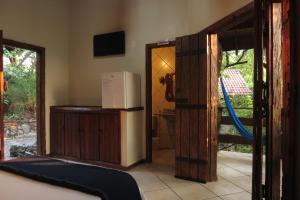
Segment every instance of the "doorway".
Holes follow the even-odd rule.
[[[41,47],[6,39],[2,39],[2,55],[3,87],[2,119],[1,121],[2,127],[1,136],[2,142],[1,149],[2,147],[1,155],[2,159],[7,160],[18,157],[22,157],[40,155],[45,155],[45,116],[45,100],[44,96],[45,86],[45,49]]]
[[[155,43],[146,45],[147,59],[147,94],[152,94],[147,97],[147,119],[147,129],[151,134],[147,136],[147,160],[157,164],[174,167],[175,163],[175,149],[174,151],[175,143],[175,99],[174,95],[175,81],[175,42],[169,42],[165,44],[160,44]]]

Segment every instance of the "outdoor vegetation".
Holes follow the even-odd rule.
[[[36,130],[37,126],[36,121],[36,111],[37,107],[36,96],[36,70],[37,54],[32,51],[8,46],[4,46],[4,54],[3,58],[4,62],[4,116],[5,152],[5,159],[9,159],[11,158],[35,155],[37,151],[36,144],[37,139]]]
[[[246,82],[247,85],[251,91],[253,91],[254,69],[254,52],[252,48],[248,50],[230,51],[224,52],[222,57],[221,76],[225,76],[223,71],[226,69],[238,69]],[[253,95],[231,95],[230,98],[232,104],[235,109],[237,116],[247,118],[253,118]],[[236,145],[220,144],[220,149],[238,151],[240,152],[251,153],[253,148],[249,145]],[[228,116],[228,114],[223,97],[224,96],[220,95],[219,103],[219,107],[222,107],[222,116]],[[238,135],[239,134],[233,125],[227,125],[228,129],[228,134]],[[252,127],[247,127],[251,133],[252,131]]]
[[[26,118],[35,118],[36,104],[36,53],[28,50],[8,47],[6,46],[4,49],[4,81],[5,79],[4,105],[5,119],[17,119],[15,120]]]

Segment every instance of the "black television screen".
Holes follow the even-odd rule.
[[[95,34],[93,42],[94,44],[94,56],[100,56],[115,55],[124,54],[125,52],[125,32],[123,31],[119,31],[121,32],[116,32],[104,34],[96,35]]]

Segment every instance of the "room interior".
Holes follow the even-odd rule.
[[[296,85],[298,60],[291,57],[296,54],[296,1],[286,0],[270,3],[262,9],[261,1],[233,0],[225,3],[221,0],[208,1],[182,0],[147,1],[141,0],[88,0],[36,1],[0,0],[0,45],[14,44],[37,50],[40,63],[37,114],[37,150],[46,160],[32,160],[24,158],[23,162],[5,161],[0,163],[0,191],[5,199],[20,199],[24,195],[29,199],[49,198],[76,199],[95,199],[95,195],[103,199],[119,199],[125,193],[129,199],[263,199],[297,199],[298,155],[297,116],[296,89],[285,90]],[[220,73],[219,66],[222,52],[243,50],[254,48],[253,119],[235,118],[229,115],[221,118],[218,109],[219,82]],[[120,52],[102,54],[95,50],[95,36],[124,30],[123,43]],[[252,139],[248,140],[238,135],[218,135],[218,124],[234,125],[237,130],[245,125],[252,126]],[[252,155],[226,151],[218,151],[219,143],[248,145],[254,149]],[[61,165],[66,179],[62,182],[58,181],[60,173],[52,172],[53,180],[41,175]],[[34,169],[42,171],[38,180],[26,166],[38,161],[43,164]],[[112,180],[107,175],[102,183],[98,183],[95,178],[106,170],[117,177]],[[82,178],[84,173],[90,173],[95,169],[95,177]],[[22,188],[18,195],[13,188],[16,183]],[[81,179],[86,187],[79,187],[77,181]],[[123,180],[126,187],[117,189]],[[18,166],[24,170],[17,173]],[[35,193],[32,188],[41,188]],[[101,185],[96,189],[96,183]]]
[[[175,46],[168,47],[158,48],[152,49],[152,116],[152,127],[153,131],[152,135],[153,157],[153,163],[159,163],[167,165],[175,166],[175,101],[174,97],[175,81]],[[171,94],[169,99],[168,94],[169,89]]]

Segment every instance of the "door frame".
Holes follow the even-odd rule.
[[[152,49],[158,48],[171,47],[175,46],[175,41],[167,41],[169,42],[164,44],[154,43],[146,44],[146,95],[146,161],[150,163],[152,162]]]
[[[37,141],[38,155],[46,155],[46,143],[45,122],[45,48],[38,46],[13,40],[3,38],[3,42],[2,47],[2,49],[4,45],[12,46],[13,47],[20,48],[33,51],[37,53],[37,65],[36,69],[37,87],[37,137]]]
[[[158,43],[154,43],[146,44],[145,53],[146,51],[146,162],[152,162],[152,63],[151,59],[152,55],[152,49],[156,48],[160,48],[172,46],[175,46],[176,42],[175,40],[168,43],[169,44],[159,45]],[[215,23],[211,25],[199,32],[199,34],[219,34],[246,20],[251,18],[255,15],[253,14],[254,6],[254,1],[245,6],[233,12]]]
[[[296,110],[300,108],[297,104],[299,97],[297,94],[299,90],[299,81],[298,81],[300,62],[298,55],[299,55],[299,51],[298,47],[300,46],[299,39],[299,20],[298,22],[300,7],[297,0],[282,0],[283,22],[283,28],[282,37],[284,38],[282,44],[283,66],[286,65],[286,73],[284,76],[284,87],[289,88],[284,90],[284,103],[285,109],[284,114],[285,120],[284,125],[283,152],[283,170],[282,193],[284,199],[297,199],[299,196],[299,173],[297,173],[297,160],[299,160],[299,138],[298,134],[299,130],[299,125],[296,124],[299,120],[299,115]]]

